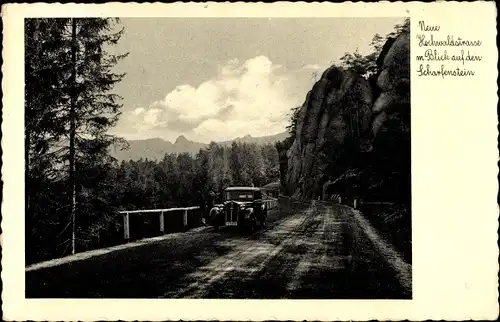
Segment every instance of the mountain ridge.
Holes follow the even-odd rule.
[[[209,144],[190,140],[183,135],[179,135],[174,142],[156,137],[152,138],[136,140],[126,140],[129,144],[129,149],[125,150],[121,150],[116,145],[110,149],[110,154],[120,162],[123,161],[144,159],[153,160],[159,160],[163,158],[165,154],[175,153],[173,154],[188,153],[194,156],[201,149],[208,147]],[[273,144],[288,137],[288,132],[283,132],[266,136],[254,137],[248,134],[242,137],[237,137],[231,140],[214,142],[223,145],[229,145],[234,142],[243,143],[254,143],[259,145],[268,144]]]

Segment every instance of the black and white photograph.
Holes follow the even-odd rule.
[[[408,17],[292,18],[143,18],[74,17],[68,18],[28,18],[24,19],[25,103],[25,298],[254,299],[412,299],[412,242],[410,92],[410,21]]]
[[[272,3],[220,3],[212,2],[68,4],[58,3],[2,3],[2,67],[1,178],[2,196],[0,228],[2,301],[2,319],[8,321],[279,321],[498,320],[498,215],[498,56],[496,24],[497,12],[493,2],[375,2],[313,3],[280,1]]]

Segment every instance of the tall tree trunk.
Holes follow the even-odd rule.
[[[70,205],[72,229],[72,254],[75,254],[76,226],[76,198],[75,165],[75,147],[76,117],[75,112],[77,99],[76,78],[76,53],[77,49],[76,28],[76,20],[74,17],[72,20],[72,63],[71,84],[72,88],[70,110],[70,119],[69,156],[69,185],[71,196],[70,201]]]
[[[358,139],[360,136],[360,126],[359,122],[360,124],[359,117],[359,106],[357,106],[356,113],[356,121],[357,135]]]
[[[353,121],[352,111],[352,107],[349,107],[349,127],[351,138],[355,137],[354,136]]]
[[[26,104],[25,117],[25,208],[26,206],[25,213],[31,216],[30,211],[30,200],[31,192],[30,194],[31,185],[30,181],[31,175],[30,169],[31,165],[30,153],[31,143],[32,123],[30,110],[28,110],[31,104]],[[41,55],[41,42],[39,38],[39,20],[34,19],[34,33],[33,37],[37,45],[36,47],[36,51],[32,57],[39,56]],[[31,75],[33,72],[32,61],[25,61],[26,65],[26,70],[25,75]]]

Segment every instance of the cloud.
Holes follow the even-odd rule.
[[[311,70],[315,71],[316,69],[316,71],[321,69],[321,66],[318,64],[308,64],[304,66],[300,69],[300,71],[304,70],[308,71],[306,70]]]
[[[128,113],[126,118],[136,132],[164,133],[163,137],[174,139],[177,135],[182,134],[193,140],[208,141],[228,140],[238,136],[249,134],[253,136],[267,135],[284,131],[288,123],[289,110],[301,103],[311,85],[310,77],[306,76],[302,80],[297,77],[298,73],[304,74],[304,68],[309,71],[319,69],[317,65],[307,65],[295,72],[287,72],[284,67],[273,63],[265,56],[258,56],[243,62],[233,59],[218,67],[217,74],[197,87],[188,84],[180,85],[168,93],[163,100],[152,102],[147,108],[139,107]]]

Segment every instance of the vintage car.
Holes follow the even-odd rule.
[[[209,219],[212,225],[217,229],[222,226],[236,226],[242,228],[246,228],[252,231],[259,227],[265,226],[267,217],[267,207],[263,199],[262,191],[258,188],[254,187],[229,187],[224,190],[223,195],[223,201],[221,204],[217,204],[210,210]]]

